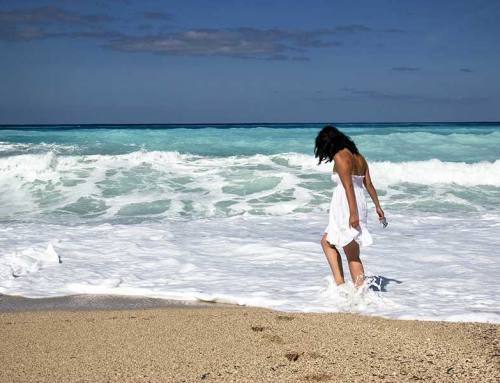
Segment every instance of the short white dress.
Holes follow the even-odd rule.
[[[353,186],[356,199],[359,221],[359,228],[352,228],[349,224],[349,220],[350,216],[348,203],[345,191],[339,176],[337,173],[333,173],[331,177],[333,181],[337,184],[333,191],[329,212],[329,222],[323,233],[328,233],[326,238],[329,243],[338,247],[344,247],[354,239],[361,246],[368,246],[372,244],[373,240],[367,228],[367,205],[364,193],[363,184],[363,175],[352,175]]]

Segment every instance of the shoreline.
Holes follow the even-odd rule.
[[[145,309],[174,308],[201,308],[218,307],[222,308],[227,307],[247,307],[243,306],[212,302],[175,300],[158,298],[152,298],[145,296],[114,295],[104,294],[77,294],[57,297],[37,298],[29,298],[21,296],[8,295],[0,294],[0,313],[11,313],[37,311],[103,311]]]
[[[468,324],[480,324],[500,326],[500,323],[484,321],[449,320],[422,318],[393,318],[381,315],[346,311],[327,312],[319,311],[289,311],[263,307],[197,300],[184,300],[155,298],[139,295],[87,294],[77,294],[53,297],[34,298],[0,293],[0,314],[5,313],[48,311],[107,311],[130,310],[159,309],[167,309],[171,308],[184,309],[223,308],[267,310],[283,314],[326,314],[331,315],[342,314],[396,321],[414,321],[418,322]]]
[[[2,343],[0,354],[0,382],[178,382],[210,381],[217,382],[288,382],[383,381],[396,382],[422,380],[427,381],[467,381],[496,382],[500,378],[499,345],[500,326],[492,324],[399,320],[345,313],[293,313],[238,306],[210,304],[190,305],[178,304],[169,306],[111,309],[66,309],[56,308],[0,312],[0,336]]]

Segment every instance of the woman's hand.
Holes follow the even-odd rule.
[[[384,212],[381,208],[380,206],[378,207],[376,207],[376,211],[379,217],[380,222],[385,216]]]
[[[349,221],[349,225],[354,228],[360,227],[359,226],[359,218],[357,213],[351,213],[350,216]]]

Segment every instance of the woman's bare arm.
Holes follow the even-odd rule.
[[[353,156],[348,150],[344,149],[335,154],[334,158],[336,170],[339,175],[341,181],[345,191],[349,207],[350,215],[349,222],[351,226],[355,228],[359,226],[359,218],[357,208],[356,199],[352,182],[352,166]]]
[[[375,205],[378,216],[379,214],[379,219],[385,218],[384,217],[384,213],[382,209],[381,208],[377,193],[375,188],[371,180],[368,164],[367,164],[365,160],[366,166],[365,176],[363,181],[366,189],[371,198]]]

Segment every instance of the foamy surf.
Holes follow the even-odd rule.
[[[9,253],[0,259],[0,275],[4,278],[8,278],[10,276],[17,278],[27,274],[36,272],[48,266],[56,264],[62,263],[61,259],[54,249],[53,245],[49,242],[46,249],[36,248],[30,247]]]
[[[500,324],[500,288],[495,278],[500,272],[498,260],[500,213],[500,134],[496,126],[416,126],[411,129],[390,125],[348,129],[370,162],[372,176],[390,224],[384,231],[378,223],[371,204],[369,224],[375,243],[361,252],[368,277],[363,289],[355,289],[349,281],[342,287],[335,286],[319,243],[326,222],[333,185],[330,179],[331,165],[317,166],[311,152],[315,129],[305,126],[244,128],[156,129],[10,130],[0,130],[0,293],[36,297],[94,294],[129,295],[168,299],[229,303],[293,311],[318,312],[350,312],[404,319],[494,322]]]
[[[318,212],[327,210],[332,185],[329,179],[330,165],[317,166],[313,156],[299,153],[286,153],[271,155],[208,157],[170,152],[136,152],[120,155],[64,156],[49,152],[44,154],[29,154],[0,158],[0,214],[5,217],[14,217],[19,215],[64,221],[79,219],[123,219],[148,216],[175,218],[195,218],[229,216],[242,214],[259,215],[284,215],[302,212]],[[500,161],[472,163],[445,162],[434,159],[423,161],[399,162],[371,162],[371,173],[382,195],[385,206],[396,204],[399,210],[410,209],[423,204],[422,208],[450,211],[486,211],[497,200],[490,197],[500,195]]]
[[[21,239],[33,242],[57,237],[60,242],[53,248],[65,259],[63,263],[48,267],[15,278],[11,275],[3,278],[0,284],[0,293],[36,297],[45,297],[78,294],[106,294],[146,296],[156,298],[228,303],[271,308],[288,311],[325,312],[352,312],[404,319],[500,322],[500,310],[496,304],[500,289],[495,277],[500,271],[498,263],[491,255],[500,245],[489,220],[479,224],[474,232],[467,233],[469,241],[457,248],[457,224],[455,219],[432,218],[415,221],[412,217],[392,216],[391,229],[383,229],[372,223],[376,246],[366,248],[362,256],[366,267],[367,281],[362,289],[355,289],[350,282],[340,288],[334,285],[319,244],[320,232],[326,218],[320,215],[299,215],[291,217],[238,217],[129,225],[106,225],[65,227],[58,225],[46,225],[43,235],[35,231],[36,224],[17,224],[3,234],[7,243],[17,243]],[[420,231],[428,229],[434,235],[419,235]],[[478,248],[477,243],[489,244]]]

